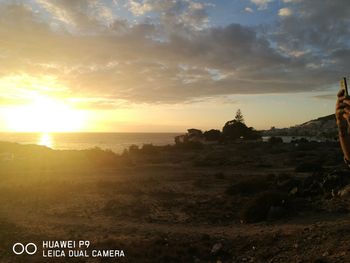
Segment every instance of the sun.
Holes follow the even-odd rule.
[[[83,128],[85,116],[83,112],[73,108],[62,100],[42,95],[36,95],[29,104],[13,107],[8,109],[5,115],[6,122],[9,130],[20,132],[39,132],[43,133],[54,132],[72,132],[81,130]]]

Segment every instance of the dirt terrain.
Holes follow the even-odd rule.
[[[157,147],[148,144],[140,149],[132,147],[121,155],[98,149],[79,151],[56,151],[43,147],[0,143],[0,153],[13,155],[13,160],[1,160],[0,173],[1,178],[0,189],[1,210],[0,217],[0,262],[7,262],[320,262],[350,262],[349,236],[350,232],[350,192],[346,187],[350,182],[350,175],[345,166],[337,143],[300,142],[290,144],[251,142],[211,145],[190,144],[186,145]],[[41,254],[30,256],[15,256],[12,251],[12,245],[17,242],[34,242],[39,244],[44,240],[90,240],[93,248],[110,249],[122,249],[126,256],[122,258],[43,258]]]

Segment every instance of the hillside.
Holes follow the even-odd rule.
[[[332,114],[312,120],[311,120],[302,124],[297,125],[287,128],[281,128],[279,129],[273,127],[269,130],[262,131],[265,136],[309,136],[314,137],[331,138],[335,138],[337,134],[337,129],[335,120],[335,116],[336,115]]]

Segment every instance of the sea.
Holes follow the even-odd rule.
[[[102,149],[108,149],[117,153],[121,153],[130,146],[133,145],[141,146],[144,144],[151,144],[159,146],[164,145],[174,144],[174,137],[181,133],[76,133],[8,133],[2,132],[0,135],[0,141],[14,142],[22,144],[33,144],[42,145],[53,149],[62,150],[80,150],[98,147]]]
[[[103,133],[81,133],[77,132],[73,133],[13,133],[0,132],[0,141],[13,142],[23,144],[35,144],[44,146],[58,150],[83,150],[98,147],[105,150],[108,149],[116,153],[121,153],[132,145],[136,145],[140,147],[145,144],[151,144],[156,146],[169,145],[174,144],[174,137],[182,133]],[[296,137],[288,136],[277,136],[281,137],[284,143],[289,143],[296,139],[304,138],[311,141],[311,140],[319,142],[329,140],[315,137],[295,136]],[[263,136],[262,140],[268,142],[269,136]]]

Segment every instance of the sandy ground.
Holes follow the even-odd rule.
[[[158,147],[146,146],[142,149],[132,149],[120,156],[97,149],[84,151],[54,151],[40,147],[16,145],[1,143],[0,152],[14,152],[15,158],[11,161],[2,161],[0,168],[1,181],[0,186],[1,209],[0,218],[0,262],[350,262],[350,252],[349,239],[350,226],[348,194],[344,191],[341,197],[338,193],[349,183],[350,174],[345,169],[338,145],[333,143],[306,143],[290,144],[244,143],[205,146],[193,145],[178,147]],[[34,242],[40,244],[44,240],[89,240],[93,249],[123,250],[126,257],[114,258],[43,258],[41,253],[31,256],[17,256],[12,253],[12,245],[17,242]]]

